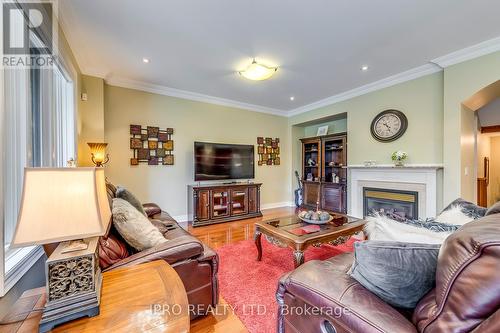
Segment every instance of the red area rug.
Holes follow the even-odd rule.
[[[227,245],[217,249],[220,259],[220,264],[218,276],[221,295],[234,310],[236,314],[251,333],[276,333],[277,313],[277,306],[275,295],[279,278],[285,273],[294,269],[292,250],[287,248],[279,248],[268,243],[263,235],[262,240],[263,252],[262,261],[256,261],[257,252],[254,242],[249,240]],[[345,252],[352,252],[355,239],[351,238],[347,243],[339,246],[324,245],[319,248],[310,247],[305,252],[305,261],[314,260],[323,260]]]

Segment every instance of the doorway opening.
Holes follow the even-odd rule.
[[[470,120],[462,125],[462,151],[467,145],[467,133],[473,134],[473,151],[474,167],[471,186],[475,186],[474,191],[476,195],[478,205],[488,207],[500,200],[500,80],[480,90],[463,103],[464,120]],[[470,127],[469,132],[466,127]]]

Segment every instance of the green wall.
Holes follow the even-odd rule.
[[[258,136],[280,138],[281,166],[255,166],[255,182],[262,182],[261,201],[262,207],[285,206],[291,201],[290,152],[290,136],[286,117],[271,115],[177,98],[135,90],[105,85],[104,90],[105,119],[104,126],[110,161],[106,168],[106,175],[112,182],[126,186],[144,202],[156,202],[172,215],[182,219],[187,213],[187,184],[194,184],[193,155],[193,145],[194,141],[248,144],[255,144]],[[131,151],[129,147],[129,124],[134,124],[174,128],[174,146],[175,166],[166,166],[130,165]]]
[[[445,166],[444,175],[445,190],[444,195],[444,203],[450,202],[460,196],[475,202],[474,190],[475,186],[474,162],[475,156],[470,155],[471,136],[470,127],[465,123],[471,121],[470,113],[465,113],[462,103],[480,90],[500,79],[500,51],[445,68],[444,73],[444,127],[443,158]],[[465,175],[465,168],[469,169],[468,175]]]
[[[333,134],[337,133],[346,132],[347,130],[347,118],[336,120],[324,122],[318,124],[310,125],[304,127],[304,136],[307,137],[312,137],[317,135],[317,131],[320,126],[324,126],[327,125],[329,126],[328,130],[328,134]]]
[[[90,76],[82,75],[81,80],[81,92],[87,94],[87,100],[83,101],[79,98],[79,119],[80,119],[78,131],[78,166],[92,166],[94,165],[91,160],[91,151],[87,144],[89,142],[104,142],[104,79]]]
[[[375,160],[380,164],[391,163],[390,155],[396,150],[405,150],[409,155],[408,162],[414,164],[437,164],[442,163],[443,132],[443,113],[442,109],[443,101],[443,78],[442,73],[437,73],[334,104],[312,111],[297,115],[289,119],[290,125],[296,125],[317,119],[342,113],[347,113],[348,149],[348,165],[361,164],[367,160]],[[398,109],[405,113],[409,122],[408,130],[403,137],[393,143],[381,143],[372,138],[370,131],[370,126],[373,119],[378,113],[387,109]]]

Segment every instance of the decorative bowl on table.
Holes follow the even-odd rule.
[[[330,213],[319,211],[303,211],[298,214],[299,218],[303,221],[307,223],[314,224],[326,224],[332,221],[334,217],[329,214]]]

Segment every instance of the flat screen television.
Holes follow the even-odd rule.
[[[200,142],[195,142],[194,147],[195,181],[218,180],[254,179],[254,145],[227,144]]]

